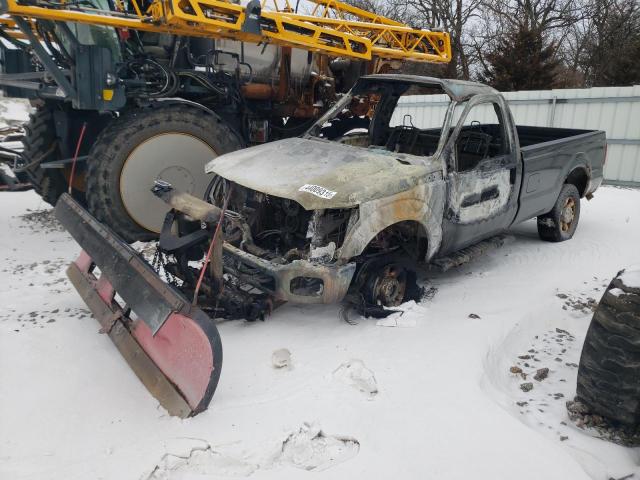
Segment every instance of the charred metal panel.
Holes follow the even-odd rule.
[[[338,257],[345,260],[361,254],[372,239],[380,232],[389,226],[404,221],[415,221],[424,227],[428,242],[428,248],[425,260],[429,259],[438,251],[442,238],[442,224],[443,210],[446,198],[445,183],[440,174],[433,174],[428,181],[420,184],[406,191],[387,197],[362,203],[359,208],[359,217],[356,223],[348,230],[343,244],[339,250]]]
[[[272,294],[276,300],[285,301],[292,301],[298,303],[335,303],[341,301],[346,294],[356,269],[356,263],[349,263],[342,265],[324,265],[303,260],[295,260],[287,264],[277,264],[251,254],[225,242],[224,247],[224,254],[238,261],[272,277],[274,281],[274,288],[267,292]],[[291,287],[297,278],[317,279],[322,281],[322,288],[319,295],[303,295],[296,293]],[[225,270],[233,275],[237,275],[236,271],[226,263]],[[256,287],[267,291],[262,284],[255,284]],[[245,280],[250,284],[251,278]]]
[[[510,170],[503,169],[485,173],[476,171],[458,173],[456,172],[450,174],[450,186],[448,196],[448,202],[450,210],[458,223],[465,224],[486,220],[505,211],[512,193],[513,186],[510,181]]]
[[[386,197],[409,190],[421,182],[428,174],[442,170],[440,163],[428,157],[420,157],[378,149],[368,149],[316,139],[292,138],[234,152],[217,157],[206,165],[206,173],[214,173],[248,188],[271,195],[296,201],[307,210],[347,208],[354,207],[364,202]]]

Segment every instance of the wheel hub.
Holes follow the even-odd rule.
[[[574,198],[568,198],[566,201],[561,213],[560,219],[562,231],[568,231],[571,227],[571,225],[575,217],[576,209],[576,204]]]
[[[381,295],[382,300],[386,303],[392,302],[396,297],[400,288],[399,282],[395,279],[391,279],[387,278],[387,279],[382,280],[379,290]]]
[[[185,187],[183,191],[193,192],[196,187],[196,180],[191,172],[187,169],[178,165],[173,165],[164,169],[158,174],[157,179],[165,181],[173,185],[184,185]]]
[[[406,271],[397,265],[393,264],[384,266],[378,273],[376,280],[373,287],[373,297],[378,305],[389,306],[397,306],[401,304],[405,297],[406,285]]]

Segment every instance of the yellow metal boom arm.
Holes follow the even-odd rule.
[[[274,0],[275,10],[260,9],[258,20],[259,31],[244,28],[248,16],[247,7],[224,0],[154,0],[146,11],[142,11],[136,0],[130,0],[135,13],[82,7],[75,3],[68,4],[40,2],[36,5],[15,0],[0,0],[0,27],[16,38],[20,38],[20,34],[11,17],[18,17],[29,21],[36,19],[81,23],[178,35],[213,38],[225,38],[253,43],[269,43],[323,53],[330,56],[341,56],[370,61],[374,57],[381,58],[445,63],[451,60],[450,36],[444,32],[416,29],[335,0],[311,0],[316,4],[312,14],[304,15],[295,13],[287,1],[284,7],[279,7]]]

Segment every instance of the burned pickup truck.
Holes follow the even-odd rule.
[[[517,223],[536,217],[541,239],[556,242],[571,239],[578,225],[581,197],[590,198],[602,181],[606,147],[604,131],[516,126],[505,99],[494,89],[477,83],[403,75],[376,75],[364,77],[301,137],[274,142],[217,157],[205,167],[212,180],[204,200],[177,191],[161,181],[152,188],[168,209],[152,268],[138,254],[66,196],[58,203],[57,216],[87,252],[68,269],[71,279],[107,332],[120,331],[115,337],[132,336],[121,349],[141,349],[150,359],[145,368],[160,368],[151,378],[167,377],[165,389],[173,390],[188,403],[175,410],[191,414],[206,408],[215,387],[221,359],[220,341],[210,317],[259,319],[283,302],[332,303],[348,300],[366,315],[380,315],[414,295],[417,265],[431,263],[495,235]],[[207,363],[197,387],[180,376],[193,377],[192,362]],[[137,372],[153,392],[146,373]]]

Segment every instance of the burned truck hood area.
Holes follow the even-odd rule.
[[[418,158],[410,155],[374,148],[363,148],[317,139],[295,138],[267,144],[223,155],[212,160],[206,167],[206,173],[213,173],[250,189],[270,195],[295,201],[308,210],[350,208],[365,202],[390,196],[409,189],[424,181],[429,174],[440,170],[439,164],[429,158]]]

